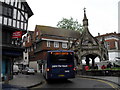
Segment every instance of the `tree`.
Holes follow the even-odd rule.
[[[79,24],[77,20],[75,22],[72,17],[69,19],[63,18],[62,20],[58,22],[57,27],[60,28],[71,30],[73,30],[77,31],[82,32],[83,28],[81,24]]]

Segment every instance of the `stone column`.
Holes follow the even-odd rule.
[[[95,60],[96,56],[92,56],[91,60],[92,58],[92,68],[94,69],[95,64]]]
[[[91,65],[89,63],[90,61],[88,56],[86,56],[86,60],[84,61],[86,61],[86,65],[90,66],[88,65]]]

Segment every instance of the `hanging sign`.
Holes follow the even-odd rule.
[[[22,38],[22,31],[15,31],[17,32],[13,32],[12,37],[12,39],[21,38]]]

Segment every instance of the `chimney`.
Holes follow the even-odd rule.
[[[98,33],[98,36],[100,36],[100,33]]]

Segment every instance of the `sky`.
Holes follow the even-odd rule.
[[[118,3],[120,0],[26,0],[32,10],[34,14],[33,16],[29,18],[28,26],[28,30],[33,31],[35,30],[35,26],[38,25],[42,25],[56,27],[57,23],[63,19],[61,18],[65,18],[70,19],[71,16],[75,21],[77,19],[78,22],[82,24],[83,24],[82,22],[84,13],[83,9],[85,6],[86,10],[86,14],[88,19],[89,25],[89,30],[93,36],[97,36],[99,32],[101,35],[104,34],[114,32],[118,32]]]

